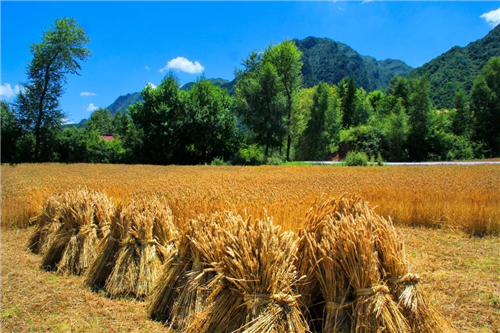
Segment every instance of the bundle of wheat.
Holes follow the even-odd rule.
[[[34,254],[43,254],[47,249],[45,244],[50,243],[49,239],[59,227],[61,223],[61,203],[64,197],[62,194],[53,194],[46,198],[39,215],[38,215],[32,219],[32,223],[36,223],[35,230],[28,242],[28,247]]]
[[[326,198],[322,196],[316,199],[306,215],[304,226],[300,231],[300,238],[298,256],[296,264],[301,275],[306,277],[297,286],[298,293],[302,295],[300,302],[301,308],[314,330],[321,330],[330,331],[331,325],[336,327],[345,322],[342,318],[344,306],[335,311],[335,307],[331,304],[339,304],[341,296],[345,294],[345,283],[332,257],[331,248],[333,239],[323,230],[326,222],[332,223],[344,216],[359,216],[363,214],[366,204],[359,196],[343,194],[338,198]],[[323,235],[327,236],[323,249],[317,246],[323,242]],[[332,321],[331,316],[338,312],[336,321]],[[330,305],[326,307],[325,303]]]
[[[381,265],[382,273],[390,288],[392,294],[397,301],[402,312],[407,319],[413,332],[431,333],[448,332],[453,332],[455,331],[447,321],[441,316],[437,310],[428,303],[419,282],[420,279],[418,275],[410,272],[409,265],[405,257],[404,246],[399,237],[391,221],[377,215],[371,210],[367,209],[365,213],[373,222],[375,238],[375,244]]]
[[[99,244],[96,251],[96,258],[90,266],[87,273],[86,283],[90,286],[92,290],[97,291],[104,288],[107,280],[111,273],[115,265],[120,247],[120,242],[124,237],[126,230],[121,222],[120,224],[120,214],[122,210],[122,206],[118,206],[116,212],[111,221],[109,233],[105,236]]]
[[[261,220],[244,219],[234,217],[231,228],[224,228],[222,262],[215,265],[220,274],[217,283],[207,300],[208,306],[205,320],[199,327],[201,332],[304,332],[308,331],[308,326],[299,308],[297,300],[300,296],[295,292],[295,285],[300,279],[294,265],[298,243],[298,239],[294,233],[282,231],[280,227],[275,226],[268,217]]]
[[[224,252],[225,235],[224,230],[226,230],[234,228],[235,220],[239,218],[230,213],[216,213],[208,217],[201,215],[197,218],[190,221],[187,236],[191,242],[191,263],[189,271],[186,272],[184,283],[179,289],[178,295],[173,305],[171,315],[171,328],[177,329],[186,332],[197,332],[201,329],[203,324],[211,310],[213,302],[209,301],[209,297],[220,288],[222,275],[220,269]]]
[[[59,207],[60,219],[61,223],[55,232],[51,235],[50,240],[46,242],[47,249],[44,255],[42,267],[48,270],[56,270],[61,274],[73,274],[78,275],[83,274],[93,261],[96,255],[95,248],[100,239],[104,237],[108,231],[110,222],[115,209],[113,203],[107,196],[102,193],[82,188],[64,193]]]
[[[164,202],[154,198],[143,198],[133,201],[121,210],[119,223],[124,230],[113,268],[106,281],[105,286],[108,296],[113,297],[131,296],[142,300],[151,293],[165,262],[175,253],[179,236],[177,227],[173,224],[173,216],[171,210]],[[104,250],[115,246],[108,242],[114,243],[116,239],[110,236]],[[107,257],[114,257],[110,249]]]

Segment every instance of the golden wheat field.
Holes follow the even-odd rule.
[[[300,229],[304,215],[318,196],[337,196],[345,192],[359,195],[369,202],[382,216],[391,217],[396,225],[415,225],[435,227],[460,228],[469,233],[480,235],[500,233],[500,167],[493,165],[463,166],[433,166],[379,167],[357,168],[321,166],[274,166],[246,167],[111,165],[75,164],[71,165],[51,164],[16,165],[12,166],[2,165],[2,226],[26,226],[30,218],[38,213],[44,199],[50,194],[82,186],[103,191],[117,202],[124,202],[133,197],[153,194],[166,198],[176,217],[181,223],[198,214],[229,210],[258,218],[267,213],[274,221],[288,229]]]
[[[374,332],[382,326],[389,332],[500,332],[500,168],[491,165],[463,166],[366,167],[360,168],[309,166],[215,167],[33,164],[2,167],[2,294],[2,327],[7,331],[161,331],[169,328],[147,318],[160,319],[166,315],[173,331],[194,332],[260,332],[266,329],[277,332],[336,331]],[[33,253],[26,251],[27,243]]]

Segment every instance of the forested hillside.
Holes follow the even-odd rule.
[[[454,96],[460,89],[467,93],[471,91],[474,81],[490,58],[500,56],[500,25],[488,33],[485,37],[469,44],[464,47],[460,47],[456,46],[445,53],[439,56],[413,71],[408,76],[415,77],[423,75],[427,75],[431,85],[431,97],[436,108],[452,108],[454,105]]]

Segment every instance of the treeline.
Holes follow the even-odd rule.
[[[134,104],[124,113],[118,112],[114,115],[104,109],[95,110],[83,128],[62,126],[60,117],[37,134],[33,132],[32,119],[22,111],[21,100],[11,105],[2,101],[1,154],[2,162],[27,162],[36,161],[118,163],[186,164],[220,163],[227,162],[234,164],[277,164],[287,160],[323,160],[336,155],[343,159],[347,151],[357,151],[389,161],[411,161],[468,159],[500,156],[500,58],[492,58],[477,78],[469,96],[459,90],[455,97],[455,109],[436,111],[431,102],[429,81],[425,76],[409,79],[402,77],[394,77],[385,92],[378,90],[368,93],[351,78],[345,78],[337,85],[321,83],[311,88],[302,88],[301,54],[293,41],[285,41],[277,45],[269,46],[263,53],[253,52],[243,63],[243,68],[236,73],[235,96],[230,96],[226,90],[201,77],[189,91],[183,91],[172,72],[155,88],[148,85],[141,91],[142,101]],[[112,136],[112,140],[103,136]]]

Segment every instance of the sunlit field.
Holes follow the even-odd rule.
[[[29,224],[29,218],[37,214],[43,201],[48,195],[82,186],[103,191],[118,203],[147,194],[154,194],[166,198],[173,211],[178,223],[183,223],[188,219],[199,214],[227,210],[259,218],[266,214],[288,229],[300,229],[305,213],[319,196],[338,196],[343,193],[358,194],[375,207],[378,213],[393,220],[396,225],[405,225],[460,229],[472,235],[498,234],[500,230],[500,167],[493,165],[465,166],[349,167],[314,166],[266,166],[256,167],[172,166],[64,164],[27,164],[14,166],[2,165],[2,226],[25,226]]]
[[[500,229],[500,168],[495,165],[461,166],[363,167],[315,166],[271,166],[251,167],[111,165],[81,164],[26,164],[16,166],[2,165],[2,236],[1,240],[2,272],[2,327],[7,331],[75,331],[96,332],[145,330],[154,332],[167,330],[163,325],[148,318],[146,303],[130,299],[108,299],[104,294],[91,292],[82,276],[64,276],[40,270],[42,258],[26,250],[26,244],[34,228],[30,227],[48,195],[83,187],[104,192],[119,206],[140,198],[155,196],[164,199],[172,209],[175,224],[181,226],[202,213],[207,216],[214,212],[229,211],[257,218],[268,216],[283,227],[300,233],[306,222],[306,213],[318,198],[337,197],[345,193],[361,195],[378,214],[394,221],[412,272],[420,274],[422,286],[428,300],[457,330],[465,332],[498,332],[500,320],[500,244],[498,236]]]

